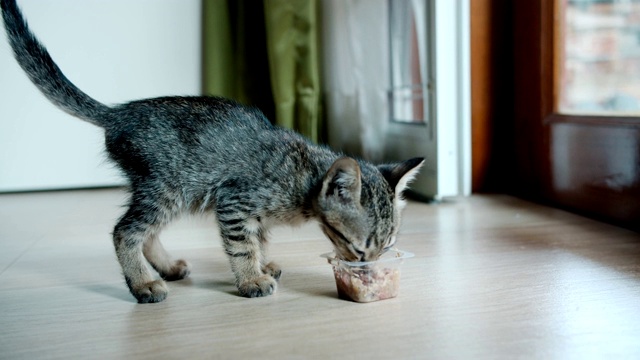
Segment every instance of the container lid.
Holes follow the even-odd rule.
[[[396,249],[390,249],[377,260],[376,261],[358,262],[354,262],[337,259],[335,256],[335,252],[325,253],[320,256],[327,259],[330,264],[334,265],[338,265],[343,264],[352,267],[361,267],[369,265],[392,262],[399,261],[409,258],[413,257],[415,255],[413,253]]]

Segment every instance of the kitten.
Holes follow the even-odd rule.
[[[295,224],[315,218],[333,244],[338,257],[352,261],[373,261],[395,244],[403,202],[400,195],[423,163],[423,159],[415,158],[402,163],[377,166],[338,154],[325,147],[314,145],[297,133],[273,126],[259,110],[217,97],[167,97],[135,101],[111,107],[92,99],[69,81],[53,61],[45,48],[29,30],[14,0],[0,0],[5,27],[17,60],[32,81],[49,100],[68,113],[104,129],[106,148],[110,158],[119,166],[129,180],[131,193],[128,209],[112,231],[115,249],[127,286],[139,303],[150,303],[164,300],[168,291],[165,281],[182,279],[190,274],[190,265],[183,260],[172,260],[158,239],[160,229],[183,212],[213,212],[216,216],[225,251],[229,259],[239,293],[247,297],[265,296],[274,293],[282,270],[266,258],[267,235],[269,227],[280,224]],[[162,279],[154,279],[144,259],[158,272]]]

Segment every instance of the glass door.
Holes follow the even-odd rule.
[[[425,157],[425,165],[411,187],[414,192],[424,197],[438,199],[443,197],[469,194],[471,189],[470,115],[469,16],[468,1],[432,0],[389,0],[389,65],[390,69],[389,104],[389,122],[385,131],[385,161],[395,161],[418,156]]]

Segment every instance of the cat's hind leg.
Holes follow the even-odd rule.
[[[157,235],[163,222],[163,216],[154,207],[133,203],[122,217],[114,229],[113,238],[116,254],[122,270],[126,283],[132,294],[139,303],[156,303],[164,300],[169,292],[164,280],[154,278],[146,264],[143,249],[145,242]]]
[[[172,260],[170,256],[164,248],[157,235],[156,233],[146,239],[146,240],[143,244],[143,253],[146,259],[165,281],[174,281],[183,279],[189,276],[190,272],[190,266],[186,261],[181,259],[176,261]]]

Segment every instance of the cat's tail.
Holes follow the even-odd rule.
[[[95,100],[83,92],[70,82],[54,62],[46,49],[30,30],[19,9],[15,0],[0,0],[0,5],[8,39],[14,52],[17,61],[31,80],[46,97],[57,106],[72,115],[101,127],[105,127],[106,115],[112,110],[107,106]]]

